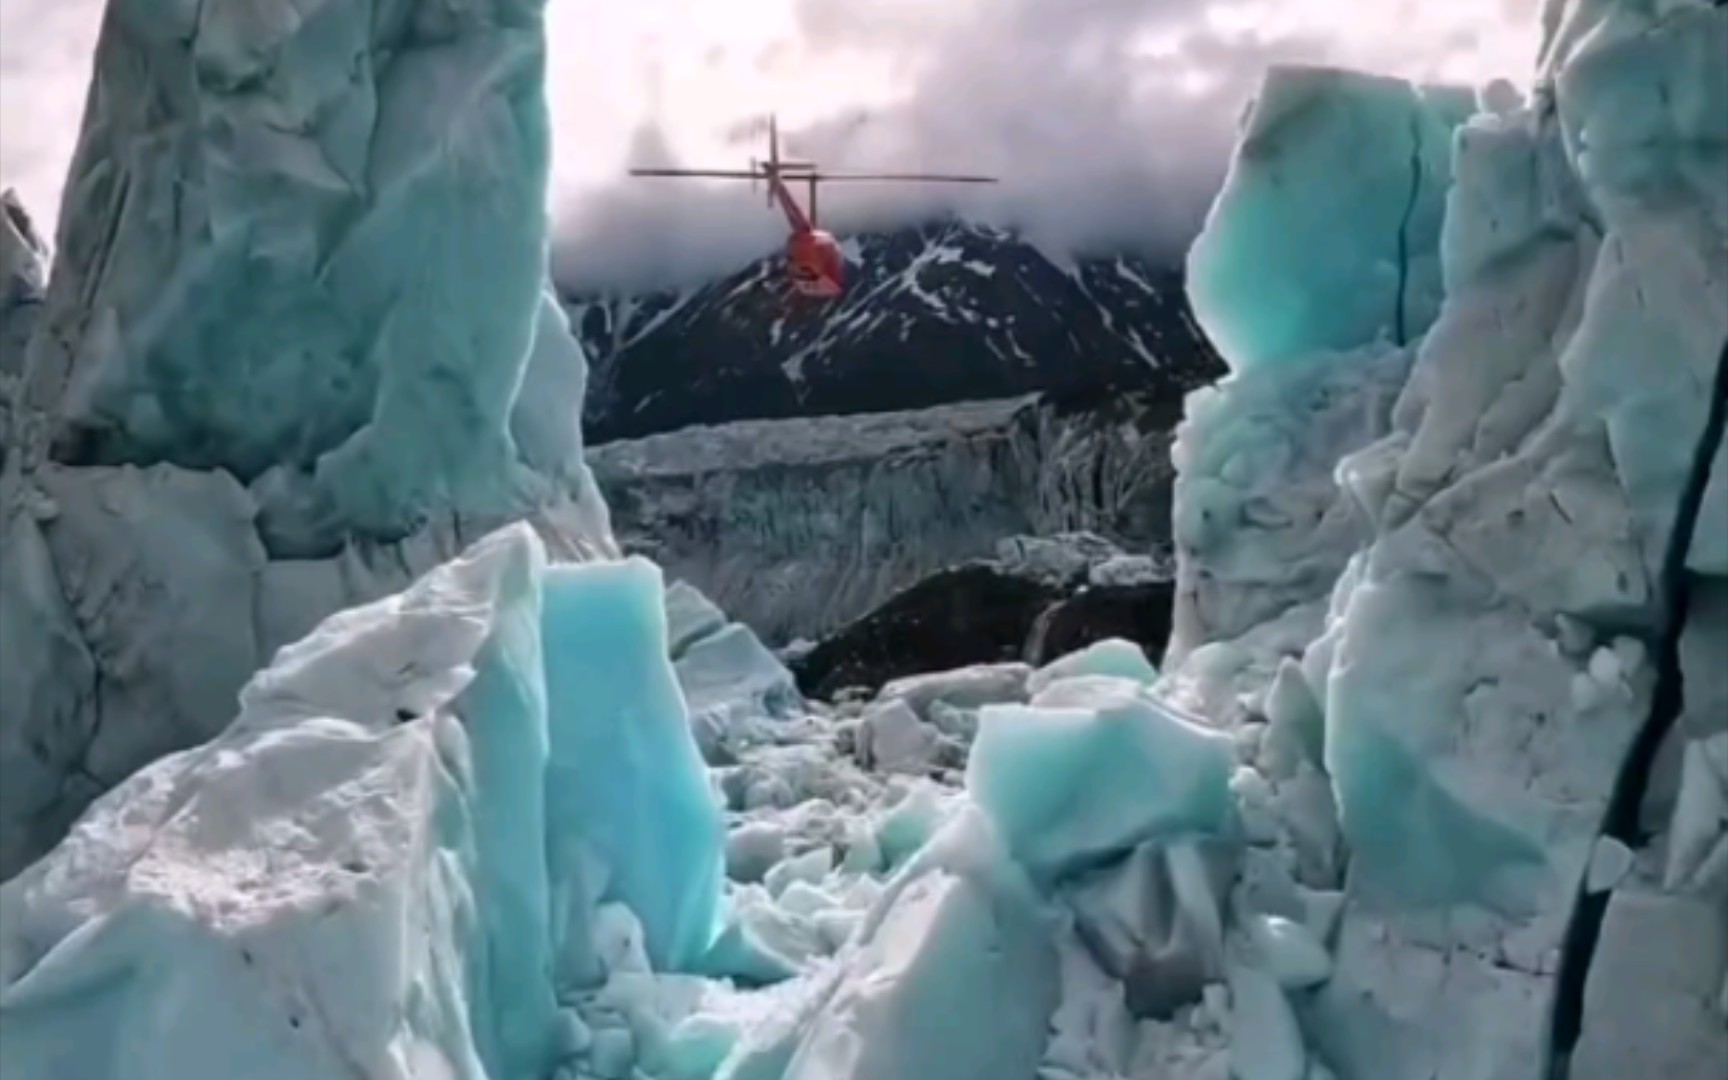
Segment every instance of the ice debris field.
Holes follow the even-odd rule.
[[[1318,68],[1269,71],[1188,269],[1192,302],[1232,372],[1190,398],[1175,442],[1177,599],[1167,655],[1108,639],[1037,670],[1014,662],[918,675],[833,702],[807,701],[777,655],[693,588],[618,552],[580,450],[584,359],[545,292],[545,40],[539,2],[111,3],[53,261],[16,203],[5,204],[0,584],[0,1073],[23,1080],[1706,1080],[1728,1063],[1728,127],[1728,8],[1685,0],[1547,0],[1530,86],[1456,90]]]

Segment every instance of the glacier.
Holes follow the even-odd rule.
[[[848,760],[845,713],[759,718],[739,733],[738,763],[705,772],[675,667],[673,640],[728,636],[687,586],[669,589],[645,560],[552,564],[531,525],[519,523],[491,535],[398,594],[330,616],[245,683],[236,720],[211,742],[158,759],[97,800],[62,843],[0,889],[0,1033],[19,1076],[257,1076],[584,1077],[883,1079],[942,1073],[975,1080],[1034,1074],[1047,1052],[1046,1029],[1062,1000],[1065,968],[1091,963],[1064,921],[1061,891],[1140,852],[1174,868],[1185,921],[1212,928],[1198,947],[1178,935],[1176,955],[1215,954],[1222,924],[1215,875],[1190,846],[1231,834],[1231,739],[1166,712],[1142,679],[1048,670],[1045,690],[1030,697],[1027,671],[937,674],[892,687],[879,704],[940,718],[944,709],[976,713],[953,737],[980,742],[968,776],[874,777]],[[1120,746],[1141,748],[1117,768],[1155,759],[1162,744],[1209,763],[1198,777],[1173,760],[1166,804],[1137,809],[1094,784],[1094,798],[1066,813],[1059,797],[1029,821],[1015,794],[1050,748],[1064,746],[1055,792],[1079,789]],[[1121,821],[1103,846],[1086,837],[1100,819]],[[767,709],[745,686],[737,710]],[[82,1040],[74,1032],[92,1022],[111,1034]],[[224,1031],[213,1041],[202,1025],[215,1014]],[[217,1014],[188,1003],[220,998]]]
[[[22,373],[24,353],[42,305],[46,287],[49,256],[45,243],[38,234],[32,220],[15,191],[8,189],[0,192],[0,376],[16,380]]]
[[[1339,1076],[1481,1080],[1540,1075],[1706,1075],[1728,1049],[1728,1030],[1653,985],[1639,1015],[1690,1017],[1682,1040],[1614,1038],[1634,1027],[1600,1003],[1629,958],[1609,947],[1666,911],[1675,948],[1699,947],[1656,982],[1718,986],[1728,960],[1687,912],[1721,901],[1715,886],[1665,890],[1630,877],[1597,901],[1581,895],[1599,835],[1660,851],[1661,805],[1646,808],[1655,843],[1635,824],[1653,739],[1686,743],[1709,732],[1683,722],[1665,731],[1646,718],[1679,684],[1657,653],[1674,624],[1719,641],[1719,612],[1701,604],[1678,612],[1670,595],[1714,596],[1710,560],[1728,526],[1720,451],[1708,449],[1728,323],[1728,191],[1714,181],[1728,166],[1723,60],[1728,14],[1706,4],[1550,3],[1544,61],[1527,102],[1499,86],[1455,132],[1443,224],[1414,244],[1345,232],[1344,255],[1412,281],[1437,256],[1442,297],[1421,340],[1403,337],[1383,304],[1371,320],[1329,300],[1323,276],[1308,307],[1272,320],[1247,293],[1214,284],[1195,303],[1234,375],[1193,400],[1178,445],[1177,698],[1278,735],[1282,772],[1315,768],[1328,777],[1349,865],[1330,982],[1298,1003],[1311,1046]],[[1264,214],[1281,158],[1251,146],[1289,131],[1281,106],[1261,97],[1213,219],[1226,245],[1232,213]],[[1717,462],[1691,537],[1671,556],[1676,518],[1708,452]],[[1709,716],[1710,680],[1695,648],[1685,681],[1686,716]],[[1193,254],[1205,276],[1231,250],[1200,243]]]
[[[398,595],[332,616],[243,688],[239,716],[215,741],[158,760],[97,801],[57,851],[5,886],[0,912],[0,1026],[10,1069],[22,1077],[262,1076],[524,1077],[545,1075],[571,1047],[575,1020],[561,1016],[552,974],[596,978],[581,965],[600,951],[600,902],[627,903],[643,913],[643,946],[659,961],[690,964],[706,950],[718,924],[721,819],[686,729],[665,644],[658,571],[642,561],[551,568],[535,535],[522,523],[495,534]],[[624,693],[610,699],[593,694],[597,664]],[[97,1015],[102,1038],[76,1034]]]
[[[1269,72],[1194,257],[1194,305],[1232,372],[1189,398],[1174,445],[1175,634],[1161,658],[1113,640],[1057,660],[924,673],[830,702],[807,700],[731,608],[612,545],[603,505],[572,465],[548,502],[476,509],[434,456],[411,488],[436,494],[404,535],[355,518],[336,552],[281,541],[318,538],[350,457],[285,480],[205,467],[111,412],[124,361],[72,404],[22,397],[4,474],[4,854],[19,872],[0,886],[0,1037],[19,1076],[656,1080],[1708,1080],[1728,1055],[1728,453],[1728,62],[1728,9],[1696,0],[1546,0],[1543,49],[1527,92],[1497,83],[1473,95],[1337,71]],[[581,443],[547,393],[520,422],[557,439],[521,441],[514,464],[541,474]],[[568,394],[580,384],[580,350],[501,350],[499,364]],[[464,17],[427,4],[406,24],[462,53]],[[349,25],[318,7],[247,32]],[[57,320],[77,312],[57,269],[44,308]],[[114,463],[71,454],[92,421]],[[492,69],[453,67],[451,84],[483,94]],[[522,296],[514,331],[529,341],[544,312]]]
[[[501,525],[528,519],[558,558],[616,554],[605,506],[584,460],[580,416],[587,364],[545,282],[547,141],[541,4],[323,3],[285,7],[240,0],[185,7],[118,0],[107,5],[78,152],[71,167],[52,253],[11,196],[0,224],[0,582],[0,669],[0,753],[10,780],[0,801],[0,879],[52,847],[90,800],[158,757],[208,740],[232,721],[239,687],[333,611],[392,595]],[[492,268],[477,292],[476,262]]]
[[[429,513],[516,514],[564,494],[591,517],[599,511],[580,455],[579,408],[586,368],[546,281],[549,120],[541,85],[546,61],[542,3],[505,0],[455,6],[413,2],[179,5],[120,0],[107,5],[82,132],[63,199],[55,268],[24,363],[25,401],[48,416],[48,451],[62,464],[224,468],[253,488],[271,550],[288,557],[329,555],[352,533],[397,537],[414,531]]]
[[[928,576],[970,559],[993,556],[1002,540],[1090,530],[1135,551],[1151,552],[1167,542],[1172,470],[1168,452],[1175,403],[1126,395],[1097,404],[1031,396],[893,413],[736,422],[598,445],[587,456],[621,545],[656,560],[672,575],[703,590],[730,614],[776,645],[830,633]]]
[[[1456,87],[1416,87],[1403,80],[1320,68],[1284,67],[1270,72],[1239,133],[1233,171],[1188,259],[1188,288],[1198,319],[1233,370],[1277,366],[1319,351],[1348,348],[1385,332],[1401,346],[1433,323],[1443,294],[1438,244],[1451,177],[1453,131],[1474,112],[1474,95]],[[1301,202],[1300,215],[1290,213],[1294,200]]]

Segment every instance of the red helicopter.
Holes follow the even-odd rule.
[[[821,171],[813,162],[789,160],[781,158],[776,117],[769,117],[770,139],[769,158],[765,161],[752,160],[749,170],[630,169],[630,175],[638,177],[685,177],[729,179],[766,180],[768,207],[779,204],[791,231],[786,246],[789,281],[794,294],[820,300],[836,300],[845,290],[845,261],[836,238],[818,227],[818,185],[825,182],[921,182],[987,184],[998,182],[994,177],[941,174],[833,172]],[[808,184],[808,213],[799,205],[788,184],[800,182]]]

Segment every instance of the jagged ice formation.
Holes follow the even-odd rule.
[[[809,704],[707,604],[638,561],[552,568],[526,525],[495,534],[402,594],[325,620],[246,683],[238,721],[206,746],[160,760],[94,805],[65,843],[0,889],[0,1031],[23,1078],[257,1075],[295,1080],[350,1074],[512,1080],[1600,1080],[1637,1075],[1707,1080],[1728,1048],[1728,779],[1720,651],[1728,636],[1728,481],[1719,440],[1728,288],[1728,10],[1685,0],[1552,0],[1532,96],[1490,86],[1468,118],[1457,97],[1334,73],[1274,72],[1196,254],[1196,307],[1225,344],[1233,375],[1193,398],[1177,441],[1178,636],[1161,666],[1114,641],[1036,671],[1015,663],[899,680],[865,703]],[[1315,221],[1333,246],[1307,279],[1281,221]],[[684,723],[695,700],[713,724],[711,793]],[[97,620],[51,588],[23,592],[44,618]],[[7,543],[9,580],[37,582],[43,545]],[[1243,259],[1280,281],[1264,314],[1240,286]],[[78,637],[57,636],[42,663],[76,666]],[[38,505],[26,540],[57,519]],[[1357,160],[1349,177],[1316,165]]]
[[[1424,338],[1406,347],[1385,302],[1375,320],[1331,299],[1328,274],[1302,304],[1264,310],[1247,294],[1214,287],[1217,244],[1196,245],[1198,308],[1235,374],[1196,398],[1179,441],[1177,655],[1191,700],[1246,714],[1283,746],[1316,747],[1334,793],[1351,863],[1331,982],[1295,999],[1312,1047],[1338,1075],[1393,1080],[1710,1075],[1728,1050],[1721,1007],[1691,996],[1697,986],[1721,988],[1728,965],[1720,881],[1630,876],[1615,864],[1654,861],[1676,831],[1693,851],[1718,841],[1723,823],[1695,806],[1714,805],[1723,781],[1708,750],[1686,746],[1711,735],[1720,679],[1690,650],[1683,722],[1652,789],[1667,796],[1646,807],[1648,833],[1598,838],[1648,714],[1664,677],[1650,656],[1678,614],[1662,596],[1671,531],[1702,457],[1715,456],[1689,559],[1686,640],[1721,641],[1720,554],[1728,529],[1722,450],[1704,439],[1728,325],[1728,12],[1703,4],[1551,3],[1543,69],[1527,106],[1498,86],[1455,137],[1444,225],[1426,250],[1371,234],[1342,258],[1380,269],[1369,280],[1418,282],[1423,261],[1439,255],[1443,296]],[[1230,235],[1231,215],[1275,215],[1279,197],[1310,214],[1307,189],[1280,188],[1289,113],[1262,97],[1208,234]],[[1568,930],[1598,898],[1611,890],[1601,935]],[[1284,248],[1268,252],[1276,278]]]
[[[967,560],[993,555],[1000,541],[1017,536],[1093,530],[1135,549],[1149,549],[1167,538],[1171,473],[1168,451],[1174,406],[1132,395],[1105,404],[1030,397],[883,414],[740,422],[606,444],[592,449],[589,459],[621,543],[698,586],[729,612],[774,642],[818,638],[927,576]]]
[[[549,122],[543,90],[543,0],[492,0],[454,5],[413,0],[271,4],[235,0],[187,6],[114,0],[105,13],[87,111],[62,210],[57,264],[28,359],[29,403],[51,416],[54,459],[72,465],[162,464],[230,470],[260,496],[269,547],[284,555],[329,554],[348,533],[403,536],[436,511],[517,514],[567,488],[588,502],[578,419],[586,368],[546,283]]]
[[[212,743],[159,760],[98,802],[58,852],[6,887],[0,911],[0,1031],[10,1070],[22,1077],[327,1077],[343,1075],[462,1078],[543,1076],[572,1050],[581,1021],[559,1010],[552,978],[555,959],[562,987],[592,977],[602,892],[641,914],[642,943],[657,962],[687,965],[711,940],[720,880],[720,820],[687,732],[668,654],[657,570],[641,561],[550,568],[533,532],[519,524],[494,535],[402,594],[334,616],[245,687],[238,719]],[[619,694],[596,693],[602,668]],[[568,653],[579,666],[549,662]]]
[[[547,136],[541,4],[511,0],[453,5],[427,0],[282,5],[248,0],[172,5],[113,0],[106,13],[81,138],[63,202],[52,275],[42,296],[44,247],[10,198],[0,228],[5,294],[0,309],[0,645],[1,879],[49,848],[90,800],[157,756],[210,739],[232,719],[236,692],[270,657],[334,611],[392,594],[501,524],[526,516],[561,558],[614,552],[604,506],[584,462],[579,417],[587,367],[545,283]],[[13,331],[35,324],[21,355]]]
[[[24,351],[39,312],[47,282],[47,250],[31,219],[13,190],[0,191],[0,377],[15,378],[21,373]]]

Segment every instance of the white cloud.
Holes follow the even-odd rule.
[[[81,122],[101,9],[100,0],[3,0],[0,4],[0,187],[15,186],[43,232],[51,232],[62,186]]]
[[[969,212],[1023,224],[1053,243],[1178,245],[1192,228],[1220,175],[1234,120],[1267,62],[1329,62],[1429,79],[1475,79],[1524,73],[1533,42],[1534,0],[1379,0],[689,0],[550,0],[547,20],[554,47],[548,85],[557,133],[555,176],[562,273],[587,282],[712,273],[776,244],[780,222],[746,191],[621,177],[629,155],[656,150],[690,163],[738,164],[761,147],[738,139],[741,124],[774,109],[803,150],[836,167],[948,168],[997,172],[1005,183],[989,190],[837,189],[824,200],[836,223],[927,212],[962,197]],[[0,183],[16,185],[37,216],[51,220],[78,127],[102,0],[4,0],[0,20]]]
[[[825,204],[837,224],[927,212],[959,203],[968,213],[1018,225],[1057,248],[1127,246],[1173,253],[1187,242],[1222,174],[1235,122],[1268,63],[1329,63],[1433,80],[1481,82],[1496,76],[1520,77],[1530,68],[1536,0],[1449,0],[1445,3],[1338,0],[758,0],[792,10],[796,33],[784,82],[739,80],[740,91],[692,81],[686,98],[658,114],[662,140],[688,163],[712,158],[723,117],[774,107],[812,121],[796,130],[802,151],[833,166],[995,171],[1004,183],[992,189],[835,188]],[[778,223],[759,209],[751,220],[743,197],[720,186],[620,180],[583,190],[564,217],[560,265],[564,278],[580,283],[712,272],[773,245]],[[734,149],[719,162],[741,161],[745,151]]]

